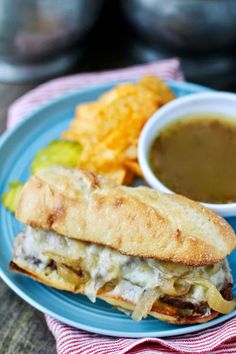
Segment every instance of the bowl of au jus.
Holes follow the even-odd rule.
[[[220,92],[210,92],[194,94],[178,99],[168,104],[156,112],[146,124],[140,136],[138,148],[138,158],[145,179],[150,186],[161,192],[181,194],[210,208],[225,217],[236,216],[236,94]]]

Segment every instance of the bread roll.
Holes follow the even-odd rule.
[[[127,187],[113,184],[102,177],[96,176],[90,172],[82,170],[72,170],[56,167],[41,170],[37,175],[31,177],[24,187],[18,206],[16,214],[17,219],[23,223],[35,227],[55,232],[61,235],[78,240],[90,242],[110,247],[123,254],[179,263],[191,266],[198,266],[211,265],[224,259],[236,246],[235,233],[229,224],[220,216],[199,204],[179,195],[169,194],[162,194],[147,187]]]

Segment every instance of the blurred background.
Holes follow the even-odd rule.
[[[171,57],[180,57],[186,80],[192,81],[216,88],[228,90],[236,90],[236,58],[235,53],[236,35],[236,0],[86,0],[0,0],[0,82],[24,83],[45,81],[47,78],[73,72],[94,71],[128,66]]]

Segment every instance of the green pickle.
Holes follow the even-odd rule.
[[[31,165],[31,174],[35,174],[40,170],[47,167],[52,166],[61,166],[71,168],[77,167],[82,149],[81,144],[77,142],[69,141],[52,141],[49,145],[41,149],[36,155]]]
[[[3,194],[2,198],[2,202],[5,208],[14,213],[15,213],[20,195],[24,184],[18,181],[13,181],[9,183],[9,189]]]
[[[77,167],[79,160],[80,154],[82,150],[80,143],[69,141],[57,141],[53,141],[47,146],[41,149],[36,155],[31,165],[30,170],[31,174],[35,174],[40,170],[47,167],[52,166],[61,166],[71,168]],[[19,198],[24,184],[18,181],[13,181],[9,183],[9,189],[3,194],[2,198],[2,202],[5,208],[14,213],[15,213]]]

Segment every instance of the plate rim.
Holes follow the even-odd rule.
[[[0,265],[0,276],[5,283],[21,298],[42,313],[47,314],[60,321],[73,327],[95,333],[116,337],[136,338],[151,337],[166,337],[192,333],[208,328],[212,327],[229,319],[235,316],[236,310],[227,315],[221,316],[209,322],[173,329],[160,331],[147,331],[127,332],[96,328],[96,326],[85,325],[73,320],[66,318],[42,305],[21,290],[4,272],[4,271]],[[81,93],[88,93],[95,90],[108,89],[119,83],[130,81],[135,81],[133,80],[116,80],[108,83],[90,85],[78,89],[74,89],[53,99],[52,99],[30,113],[27,117],[16,123],[14,127],[5,131],[0,138],[0,150],[5,143],[20,127],[25,125],[29,121],[34,120],[36,116],[54,105],[56,105],[63,100],[79,95]],[[179,89],[187,90],[196,92],[203,91],[207,91],[211,90],[210,88],[200,85],[192,83],[172,80],[166,82]]]

